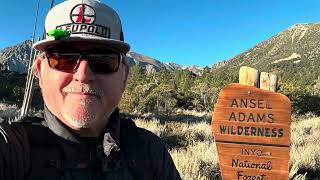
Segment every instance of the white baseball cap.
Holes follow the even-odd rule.
[[[45,51],[47,47],[63,44],[65,45],[69,42],[84,42],[88,44],[103,44],[108,46],[121,52],[126,53],[130,50],[130,45],[124,42],[121,21],[117,13],[113,9],[106,5],[95,0],[67,0],[53,7],[47,14],[45,22],[45,28],[46,34],[45,39],[35,43],[33,47],[40,51]],[[70,35],[63,37],[59,37],[49,36],[48,31],[57,29],[64,30]]]

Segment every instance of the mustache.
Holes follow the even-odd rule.
[[[103,91],[99,89],[91,87],[88,85],[81,85],[83,86],[75,87],[69,87],[63,88],[62,92],[66,94],[69,93],[87,93],[92,94],[96,96],[101,97],[103,96]]]

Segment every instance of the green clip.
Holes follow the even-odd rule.
[[[70,32],[66,31],[68,30],[58,29],[51,29],[53,30],[49,30],[47,33],[48,36],[56,38],[61,38],[68,37],[70,36]]]

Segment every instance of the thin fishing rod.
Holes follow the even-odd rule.
[[[36,9],[36,14],[34,24],[34,28],[31,41],[31,48],[34,42],[35,34],[37,28],[37,24],[38,18],[39,8],[40,0],[38,0],[36,6],[37,6]],[[33,49],[32,47],[31,49],[29,62],[28,60],[28,69],[30,69],[32,59]]]
[[[44,29],[42,39],[45,39],[46,33],[45,34],[46,30],[44,26]],[[49,10],[49,12],[52,8],[54,3],[54,0],[51,0],[51,4]]]
[[[38,18],[39,8],[40,0],[38,0],[37,3],[36,13],[34,25],[34,29],[32,37],[32,43],[34,43],[34,39],[37,25]]]
[[[38,17],[38,15],[40,0],[38,0],[37,6],[37,10],[35,22],[33,35],[32,38],[31,50],[30,55],[30,59],[28,63],[28,73],[27,78],[25,91],[24,98],[20,113],[20,117],[23,117],[27,115],[30,108],[34,89],[33,90],[34,84],[34,75],[32,72],[31,67],[30,67],[34,60],[36,55],[37,55],[38,51],[34,51],[34,50],[32,47],[34,40],[36,28]],[[54,2],[54,0],[51,0],[51,3],[49,11],[52,9]],[[44,27],[43,38],[44,39],[45,37],[45,29]],[[38,42],[40,39],[39,37]]]

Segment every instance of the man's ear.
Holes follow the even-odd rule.
[[[41,58],[43,57],[38,57],[40,56],[36,57],[35,61],[33,65],[35,67],[31,67],[34,69],[34,73],[35,73],[39,80],[39,84],[41,88],[42,85],[42,80],[44,69],[44,61],[45,63],[44,59]]]
[[[125,89],[127,84],[128,74],[129,76],[129,71],[128,58],[130,57],[124,56],[122,62],[123,60],[122,65],[124,69],[123,72],[123,92]]]

